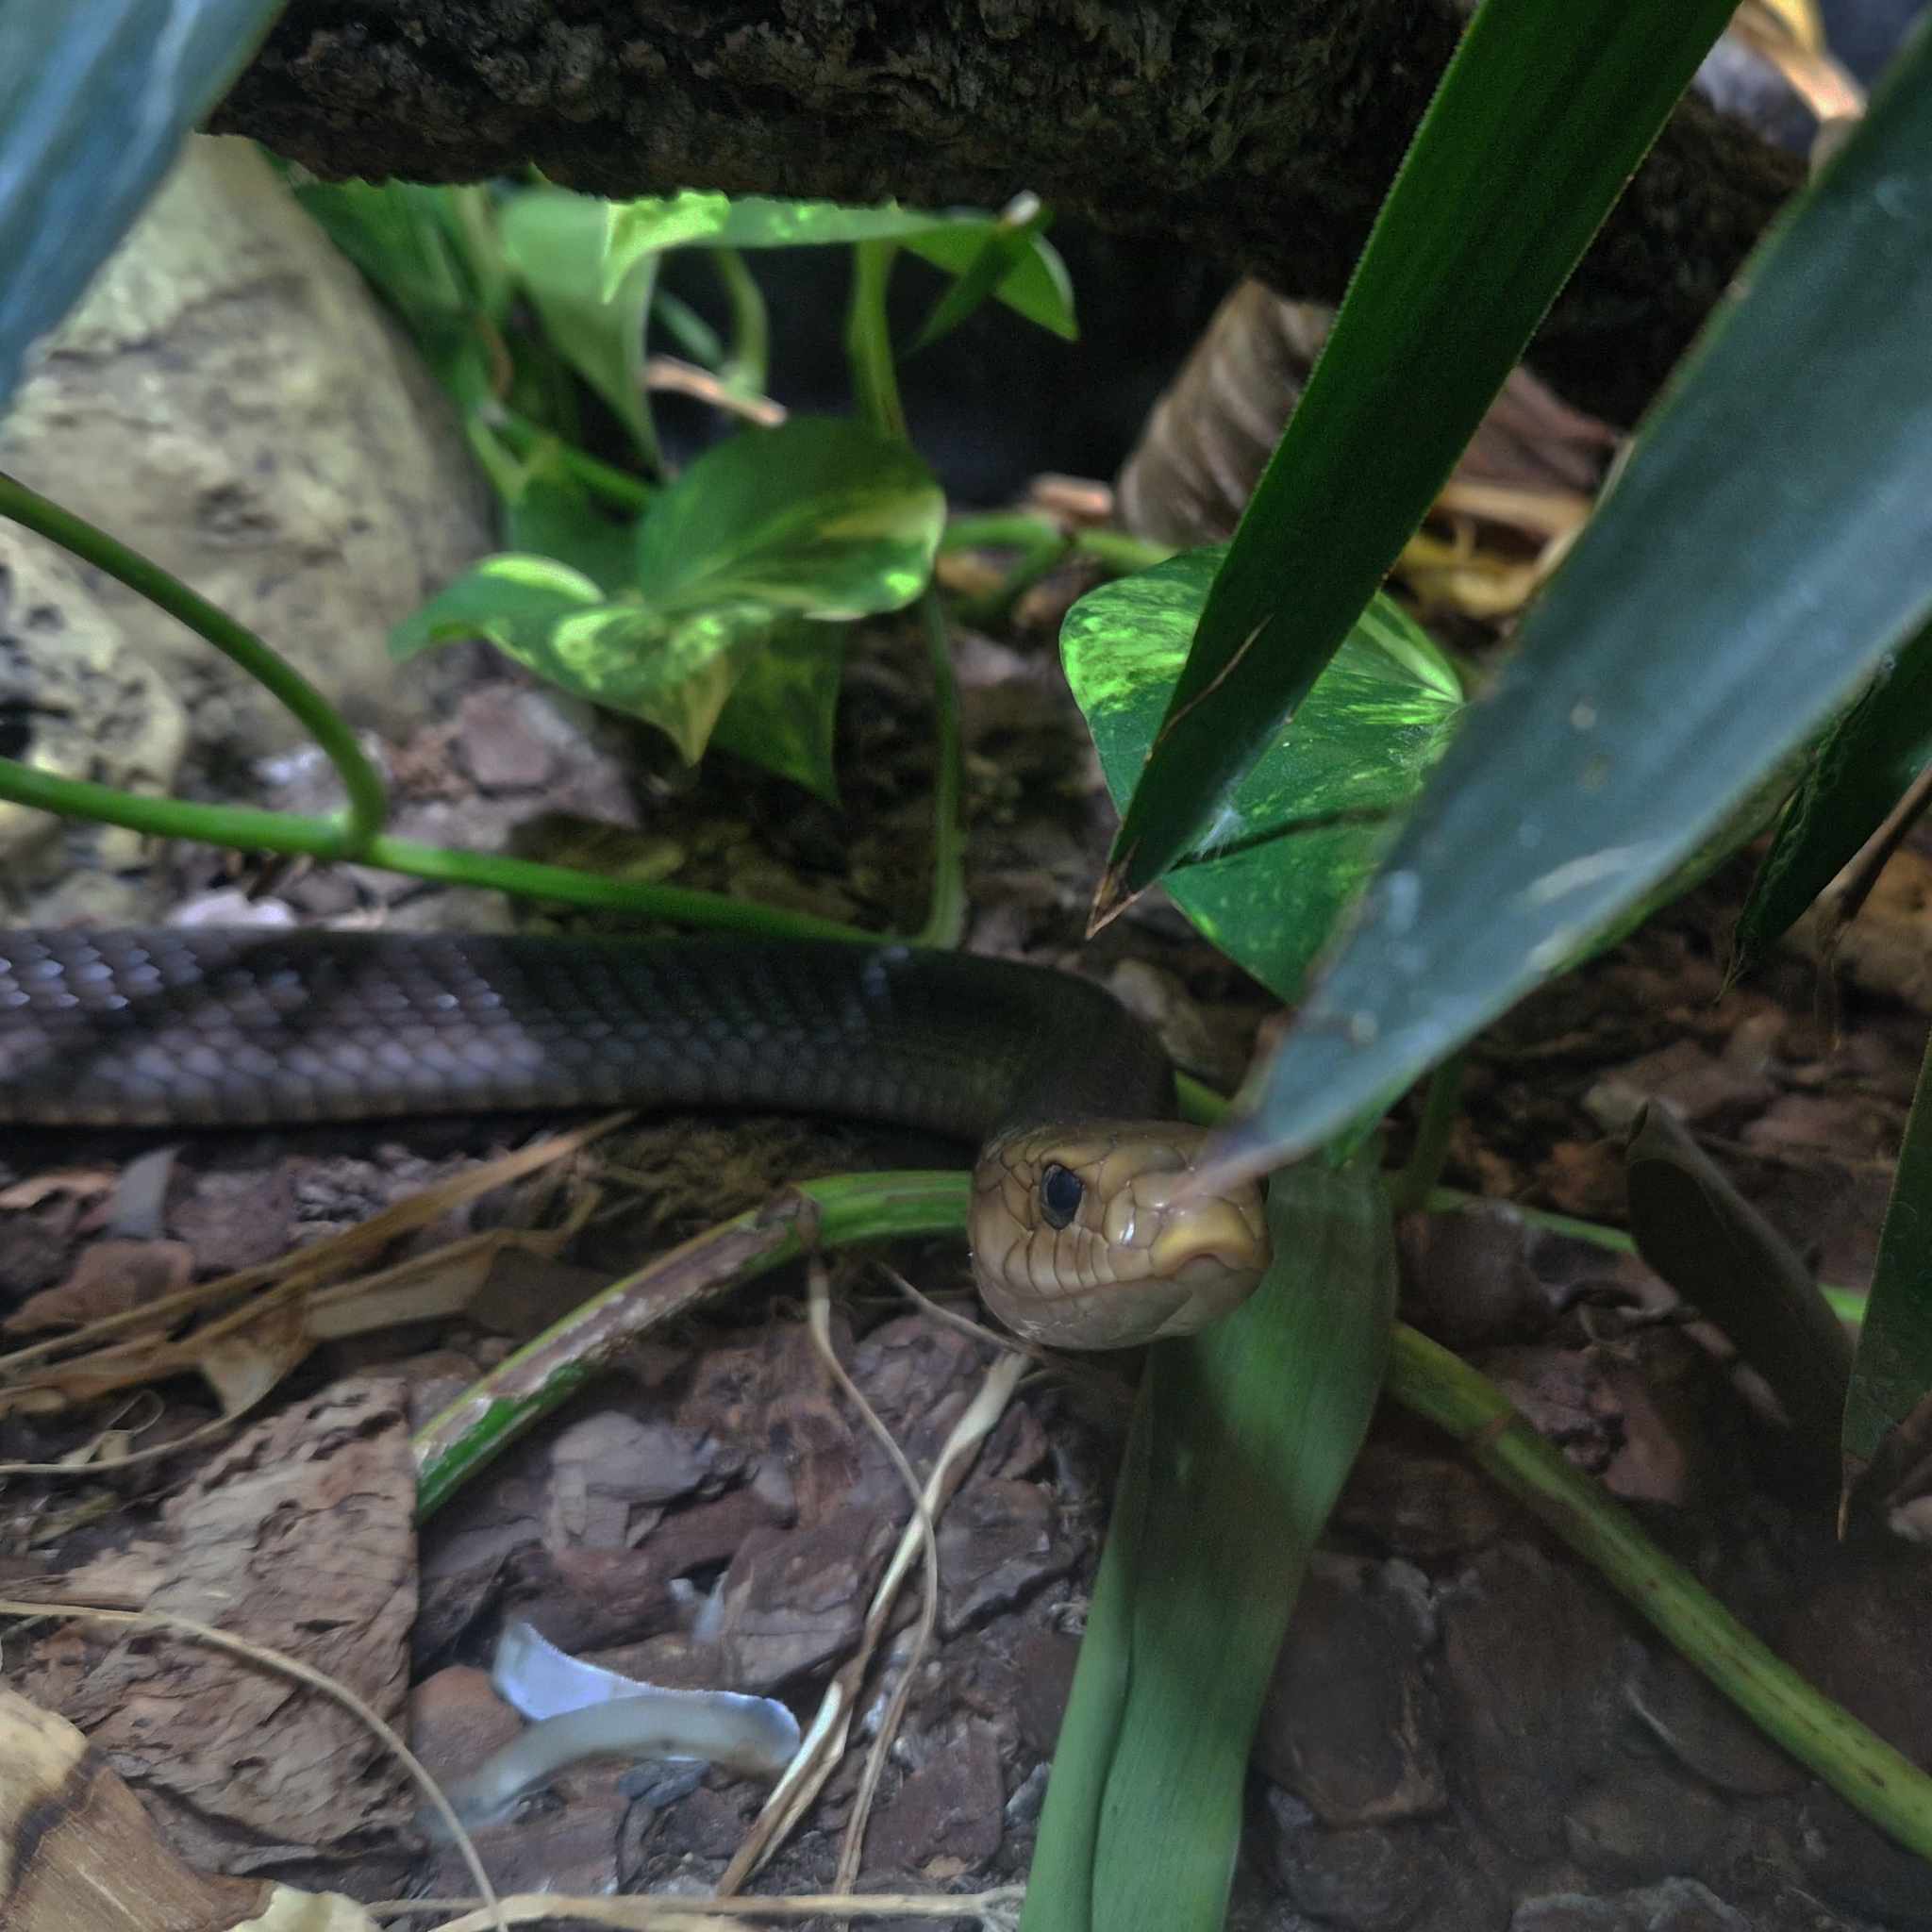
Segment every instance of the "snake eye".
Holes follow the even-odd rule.
[[[1040,1197],[1043,1218],[1051,1228],[1061,1229],[1068,1225],[1078,1211],[1084,1193],[1084,1185],[1075,1174],[1058,1163],[1051,1163],[1044,1170],[1040,1180]]]

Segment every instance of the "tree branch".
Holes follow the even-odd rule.
[[[698,187],[858,202],[999,205],[1019,189],[1156,247],[1195,249],[1301,298],[1335,300],[1460,26],[1452,0],[295,0],[216,117],[217,130],[249,134],[321,174],[464,180],[535,165],[561,184],[620,197]],[[1550,319],[1533,359],[1576,401],[1625,422],[1646,402],[1802,170],[1741,127],[1691,102],[1679,111]]]

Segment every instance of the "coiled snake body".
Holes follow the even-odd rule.
[[[979,1144],[971,1232],[982,1294],[1020,1332],[1061,1347],[1116,1347],[1196,1329],[1248,1293],[1267,1260],[1257,1191],[1175,1202],[1199,1135],[1171,1123],[1173,1076],[1153,1037],[1101,990],[1064,974],[969,956],[827,942],[617,940],[163,928],[0,933],[0,1124],[48,1125],[244,1125],[587,1106],[786,1110],[905,1124]]]

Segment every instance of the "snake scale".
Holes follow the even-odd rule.
[[[1255,1190],[1178,1200],[1199,1135],[1173,1123],[1173,1074],[1154,1036],[1101,989],[1061,973],[959,954],[824,941],[657,941],[187,928],[0,933],[0,1124],[41,1126],[237,1126],[537,1108],[614,1107],[778,1110],[903,1124],[979,1145],[971,1230],[982,1294],[1005,1322],[1035,1339],[1068,1347],[1123,1346],[1196,1328],[1246,1295],[1266,1263],[1260,1200]]]

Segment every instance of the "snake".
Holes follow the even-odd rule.
[[[1099,985],[1047,967],[901,944],[725,938],[673,940],[189,926],[0,932],[0,1126],[228,1128],[584,1108],[800,1113],[913,1128],[976,1146],[967,1232],[980,1297],[1007,1326],[1028,1341],[1066,1350],[1128,1347],[1195,1332],[1245,1300],[1270,1261],[1261,1194],[1253,1182],[1208,1194],[1191,1186],[1204,1131],[1175,1122],[1173,1069],[1153,1033]]]

